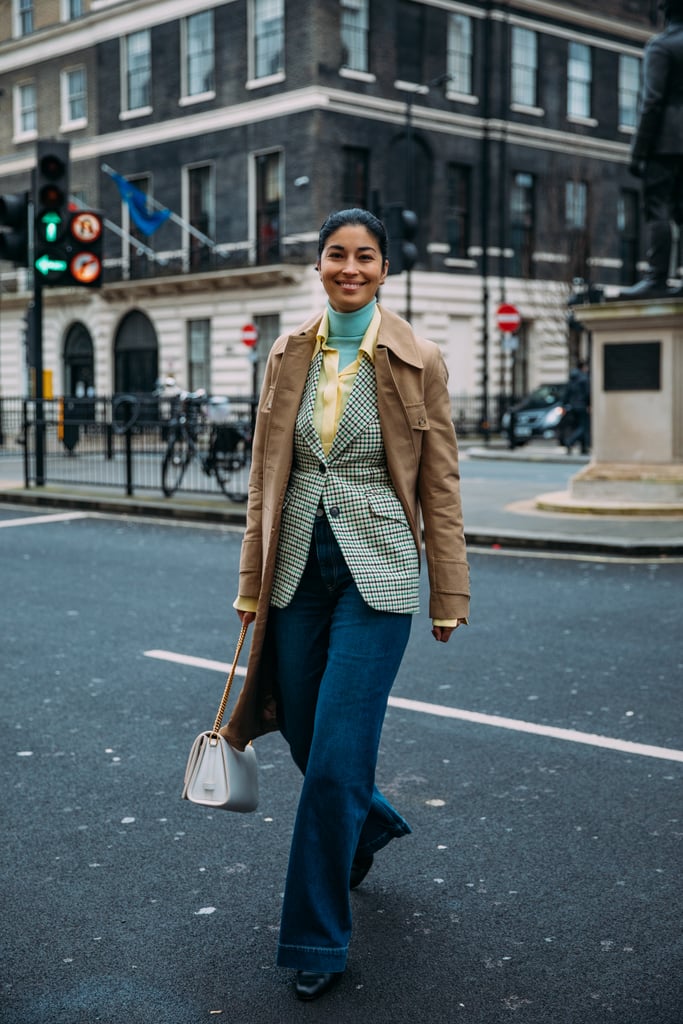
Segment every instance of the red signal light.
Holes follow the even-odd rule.
[[[47,154],[40,160],[40,170],[42,175],[47,179],[55,180],[63,176],[66,170],[66,165],[59,157],[53,154]]]
[[[39,194],[40,204],[43,209],[48,209],[52,210],[60,208],[64,203],[64,193],[58,185],[50,184],[46,184],[41,189]]]

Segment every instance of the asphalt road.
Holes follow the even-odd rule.
[[[464,1024],[681,1024],[681,685],[683,674],[680,625],[682,565],[473,551],[473,621],[446,646],[433,643],[426,615],[417,616],[383,734],[379,781],[414,827],[414,833],[385,850],[353,900],[355,935],[343,984],[318,1003],[304,1006],[293,999],[290,974],[273,966],[281,895],[299,780],[279,735],[258,740],[262,802],[251,816],[207,811],[179,800],[185,761],[195,734],[211,725],[224,682],[221,671],[148,656],[151,650],[226,662],[238,635],[232,607],[240,534],[223,529],[83,516],[44,521],[45,510],[0,508],[3,821],[2,1024],[197,1024],[210,1020],[257,1024],[308,1021]]]

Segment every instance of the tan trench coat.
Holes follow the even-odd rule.
[[[375,357],[378,407],[389,472],[420,552],[423,537],[430,584],[430,617],[444,619],[467,618],[469,610],[469,585],[460,496],[458,458],[447,386],[447,372],[438,346],[416,336],[408,323],[381,306],[382,317]],[[273,692],[272,645],[268,642],[267,621],[280,526],[280,517],[292,463],[294,426],[322,315],[318,314],[293,334],[279,337],[271,350],[262,388],[253,446],[246,528],[241,551],[239,594],[259,599],[245,683],[225,732],[234,746],[243,747],[249,740],[277,728],[276,721],[264,717],[263,710]]]

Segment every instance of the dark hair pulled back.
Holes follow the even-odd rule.
[[[319,235],[318,256],[321,256],[328,238],[337,230],[347,225],[357,225],[365,227],[377,241],[383,261],[387,259],[388,245],[386,229],[382,221],[369,211],[359,208],[350,208],[331,213],[326,219],[321,227]]]

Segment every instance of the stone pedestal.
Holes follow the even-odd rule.
[[[566,502],[556,501],[557,510],[612,513],[637,512],[644,514],[683,514],[683,299],[609,303],[580,307],[580,319],[592,336],[591,395],[592,458],[590,464],[572,478]]]

